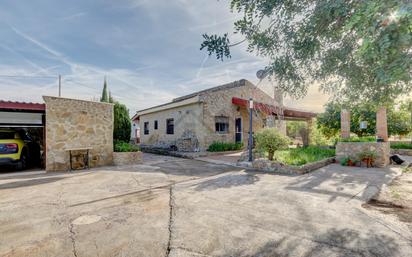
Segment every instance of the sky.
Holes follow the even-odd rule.
[[[199,50],[203,33],[229,33],[233,43],[242,39],[240,35],[232,35],[234,21],[240,16],[230,12],[228,1],[202,0],[76,0],[65,1],[45,0],[18,1],[12,0],[1,0],[0,5],[0,83],[1,100],[42,102],[42,95],[56,96],[58,92],[58,74],[62,75],[62,96],[76,99],[95,100],[100,98],[104,77],[107,77],[108,86],[114,98],[128,106],[132,116],[137,110],[168,102],[179,96],[244,78],[257,84],[256,72],[267,64],[266,60],[246,51],[246,45],[241,45],[232,49],[232,58],[223,62],[208,56],[206,52]],[[306,110],[320,112],[329,97],[318,92],[317,87],[313,85],[304,99],[285,99],[285,105]],[[260,84],[266,89],[270,85]]]

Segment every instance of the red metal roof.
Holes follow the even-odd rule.
[[[317,116],[317,114],[312,112],[309,112],[293,109],[287,107],[283,107],[283,114],[285,118],[286,118],[309,119]],[[269,115],[277,114],[280,110],[279,106],[270,105],[261,103],[254,101],[254,109],[260,110],[261,111]],[[234,97],[232,99],[232,103],[236,105],[244,107],[248,107],[249,103],[249,101],[245,99]]]
[[[4,110],[23,111],[42,112],[45,112],[45,104],[37,103],[26,102],[22,102],[6,101],[0,100],[0,110]]]

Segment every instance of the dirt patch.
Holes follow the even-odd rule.
[[[399,220],[405,222],[412,223],[412,169],[405,169],[403,173],[399,177],[395,178],[391,184],[380,192],[367,203],[362,206],[368,208],[375,209],[380,211],[386,214],[393,214],[398,216]]]

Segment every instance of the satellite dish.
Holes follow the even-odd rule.
[[[267,75],[266,71],[264,70],[258,70],[256,74],[257,78],[261,80],[264,79]]]

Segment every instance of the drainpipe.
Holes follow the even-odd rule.
[[[253,158],[252,153],[253,137],[252,133],[253,129],[252,130],[253,112],[253,100],[251,97],[249,100],[249,139],[248,144],[249,162],[252,162]]]

